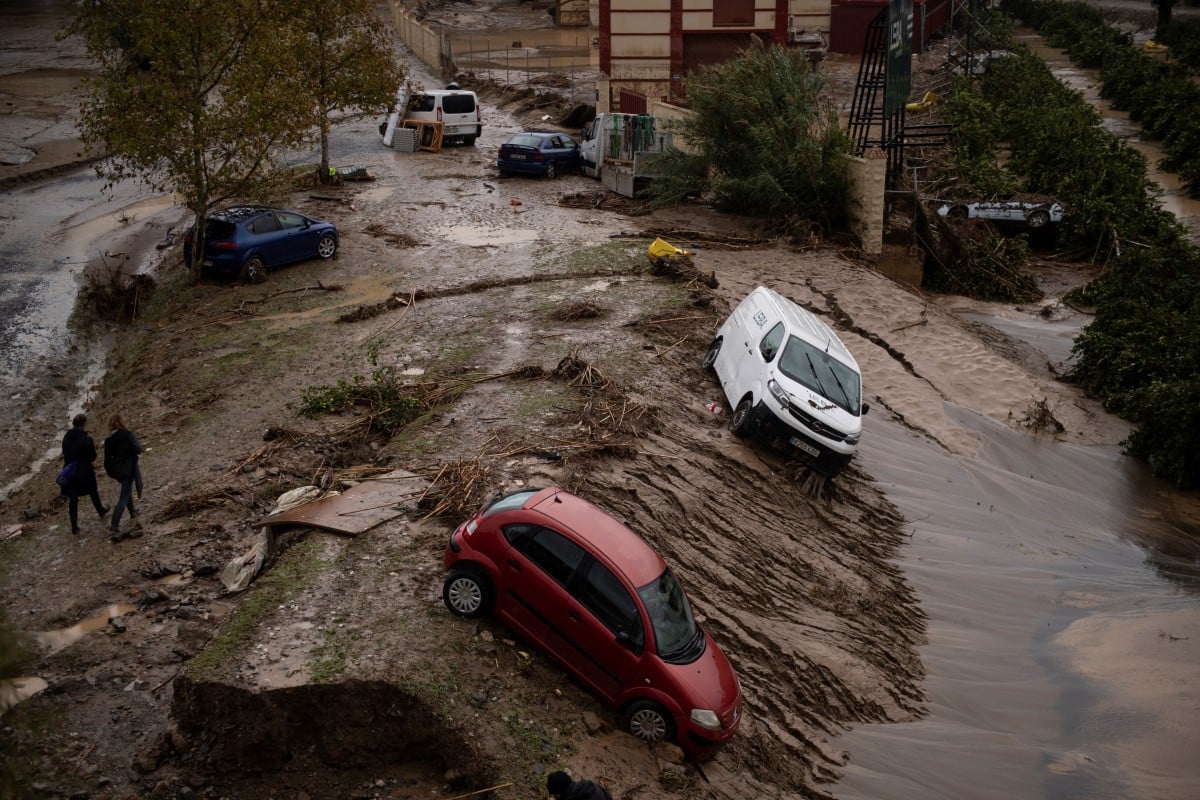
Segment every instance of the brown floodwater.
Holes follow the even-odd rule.
[[[1149,476],[1144,464],[1125,457],[1116,446],[1074,446],[1016,431],[960,407],[946,407],[954,422],[981,435],[981,445],[974,457],[951,456],[882,414],[867,416],[862,447],[863,465],[907,518],[912,536],[901,561],[929,616],[928,643],[920,652],[927,671],[928,715],[915,722],[860,727],[840,739],[851,760],[834,794],[840,798],[1162,798],[1200,798],[1200,725],[1200,577],[1200,496],[1174,490]],[[1037,346],[1039,335],[1030,325],[1026,341]],[[1007,325],[1010,336],[1022,329]]]
[[[136,611],[136,607],[125,604],[111,604],[92,616],[80,622],[66,628],[34,634],[39,645],[49,653],[55,653],[78,641],[88,634],[108,626],[113,619]]]

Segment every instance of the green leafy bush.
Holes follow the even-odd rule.
[[[765,218],[785,230],[813,220],[828,229],[844,227],[849,211],[849,157],[852,144],[839,126],[835,109],[821,94],[824,80],[801,51],[756,43],[732,60],[705,68],[687,81],[687,103],[694,113],[676,124],[675,130],[693,155],[678,154],[658,164],[665,177],[650,184],[649,201],[654,204],[672,203],[686,196],[710,192],[717,209]]]

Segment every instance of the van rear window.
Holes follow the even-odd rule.
[[[475,99],[473,95],[469,94],[445,95],[442,100],[442,105],[444,113],[449,114],[463,114],[475,112]]]

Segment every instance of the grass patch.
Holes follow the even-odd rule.
[[[314,650],[312,659],[309,664],[309,672],[311,680],[315,683],[320,684],[330,683],[336,678],[343,674],[346,668],[350,646],[354,638],[341,630],[331,629],[325,631],[324,641]]]
[[[209,646],[189,663],[187,670],[190,677],[198,679],[211,675],[247,645],[261,624],[273,614],[278,607],[300,594],[308,586],[326,563],[318,554],[320,546],[316,539],[306,539],[288,549],[279,559],[275,566],[259,578],[235,611],[223,622]]]
[[[565,251],[558,247],[550,248],[546,254],[548,260],[538,265],[553,268],[554,271],[590,273],[598,270],[611,269],[616,272],[627,273],[632,266],[646,266],[645,249],[644,244],[616,241],[609,241],[595,245]]]

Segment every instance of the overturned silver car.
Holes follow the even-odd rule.
[[[1041,228],[1049,224],[1056,224],[1062,221],[1065,211],[1064,207],[1058,202],[1049,198],[1038,200],[973,201],[943,202],[936,210],[940,216],[956,219],[984,219],[992,221],[1023,223],[1031,228]]]

